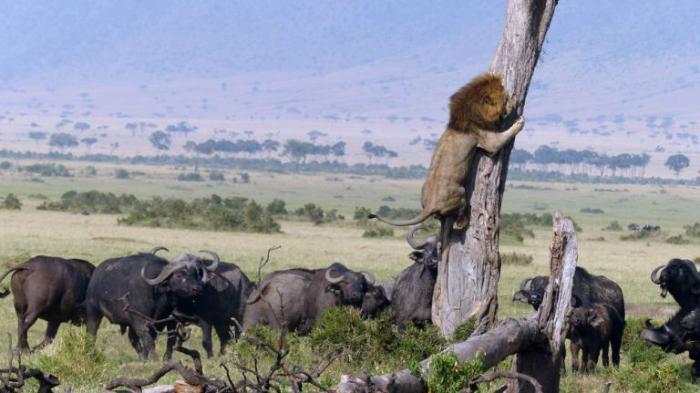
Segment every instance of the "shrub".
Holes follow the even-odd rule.
[[[91,165],[90,165],[86,167],[83,172],[85,176],[95,176],[97,175],[97,171],[95,167]]]
[[[534,257],[531,255],[514,252],[508,253],[501,254],[501,261],[502,265],[515,265],[524,266],[532,264]]]
[[[266,207],[267,212],[273,215],[287,215],[288,213],[287,209],[286,208],[286,203],[284,200],[278,199],[276,198],[268,204],[267,209]]]
[[[656,238],[659,236],[659,231],[646,231],[643,230],[635,232],[620,237],[620,240],[625,241],[643,240],[647,239]]]
[[[687,239],[686,239],[681,235],[677,235],[669,237],[665,241],[665,242],[670,244],[681,245],[688,244],[691,242]]]
[[[610,231],[622,231],[623,229],[620,223],[616,220],[614,221],[613,221],[605,228],[603,229]]]
[[[190,172],[192,173],[183,173],[178,175],[177,178],[178,181],[199,182],[204,181],[203,177],[198,173],[194,172]]]
[[[469,319],[458,326],[455,330],[451,341],[455,343],[466,341],[471,335],[476,327],[474,319]]]
[[[700,223],[696,222],[692,225],[690,225],[684,226],[685,232],[687,236],[700,238]]]
[[[109,364],[108,359],[104,352],[96,346],[95,338],[89,335],[85,329],[67,326],[62,329],[61,334],[50,349],[39,354],[36,361],[36,366],[44,371],[60,376],[63,386],[68,385],[65,381],[70,381],[71,387],[77,390],[92,389],[101,381],[105,381],[113,376],[114,370],[118,370],[117,366]]]
[[[249,174],[245,172],[240,174],[241,182],[245,184],[246,184],[250,183],[251,179]]]
[[[316,225],[321,225],[324,221],[325,214],[322,208],[313,203],[306,203],[303,208],[298,208],[295,212],[295,216],[303,217],[307,219]]]
[[[22,204],[15,194],[11,193],[4,198],[3,206],[5,209],[14,210],[19,210],[22,208]]]
[[[385,226],[381,226],[374,224],[375,225],[370,225],[363,231],[362,237],[367,238],[394,237],[394,232],[393,228]]]
[[[23,169],[29,173],[37,174],[41,176],[48,177],[72,177],[72,175],[68,169],[68,168],[61,164],[50,163],[46,164],[37,164],[39,163],[26,166]]]
[[[593,214],[603,214],[605,213],[604,210],[603,210],[599,208],[584,208],[580,209],[581,214],[582,213]]]
[[[470,381],[485,371],[483,356],[477,356],[468,362],[461,362],[453,352],[436,354],[432,358],[428,372],[428,379],[426,383],[428,387],[428,391],[432,393],[457,393],[468,387]]]
[[[139,201],[133,194],[123,194],[119,195],[92,190],[87,192],[79,192],[72,190],[62,194],[60,201],[46,201],[37,207],[38,210],[67,211],[67,212],[80,213],[85,212],[89,213],[112,214],[117,214],[122,213],[136,206]]]
[[[215,171],[213,171],[209,173],[209,180],[214,181],[225,181],[225,177],[223,173],[221,172]]]
[[[12,166],[11,162],[7,161],[4,161],[0,162],[0,170],[7,170],[11,168]]]
[[[120,168],[115,171],[115,178],[120,179],[128,179],[130,178],[130,174],[127,170]]]
[[[357,206],[354,211],[353,215],[353,219],[357,221],[359,225],[363,225],[367,224],[368,220],[368,216],[372,213],[369,208]]]

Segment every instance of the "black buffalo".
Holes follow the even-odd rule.
[[[178,302],[193,298],[201,294],[208,279],[210,270],[216,270],[216,263],[206,265],[201,258],[190,254],[179,255],[171,262],[157,256],[152,252],[105,260],[95,270],[87,290],[87,323],[88,331],[92,336],[96,335],[102,318],[106,317],[109,321],[122,327],[122,331],[127,330],[129,339],[132,345],[142,358],[154,356],[156,332],[164,327],[173,328],[174,322],[153,324],[170,316]],[[175,340],[175,335],[169,335],[165,359],[170,358]]]
[[[569,321],[569,331],[567,337],[571,340],[572,362],[572,371],[579,371],[579,360],[578,351],[581,350],[583,363],[581,370],[585,372],[593,372],[597,363],[602,350],[602,360],[604,368],[609,365],[609,350],[612,346],[613,364],[619,367],[619,357],[621,341],[614,339],[616,332],[621,332],[624,327],[624,322],[616,310],[606,304],[596,303],[589,306],[577,307],[573,308]]]
[[[691,359],[695,361],[692,368],[692,373],[695,378],[700,378],[700,343],[698,335],[700,328],[698,316],[698,309],[700,305],[700,276],[695,265],[692,261],[683,259],[672,259],[665,265],[659,266],[653,270],[650,277],[652,282],[660,286],[662,291],[660,296],[665,297],[669,292],[680,307],[679,311],[668,321],[659,327],[654,327],[649,320],[641,335],[645,341],[662,347],[665,351],[677,353],[688,351]]]
[[[576,267],[572,292],[573,302],[576,307],[589,308],[597,304],[608,306],[617,314],[622,322],[611,331],[610,341],[612,348],[613,365],[619,365],[620,349],[624,329],[625,313],[624,298],[622,290],[618,284],[604,276],[593,275],[581,267]],[[544,276],[538,276],[523,281],[520,286],[520,290],[514,294],[513,301],[520,301],[532,305],[536,311],[541,304],[549,278]],[[572,353],[577,352],[576,343],[572,341]]]
[[[365,293],[368,286],[368,281],[363,273],[350,270],[342,264],[336,262],[327,268],[321,269],[291,269],[274,272],[267,275],[261,282],[259,288],[253,291],[248,300],[244,318],[244,330],[256,324],[263,324],[278,330],[296,330],[302,333],[307,333],[315,321],[321,317],[323,311],[334,306],[347,305],[361,308]]]
[[[41,348],[53,341],[62,322],[71,322],[77,325],[85,320],[86,313],[85,306],[85,298],[90,278],[95,268],[91,263],[78,259],[68,259],[46,256],[36,256],[8,271],[0,278],[0,282],[12,272],[11,287],[14,297],[14,305],[18,320],[18,330],[19,350],[24,351],[29,350],[27,335],[28,330],[39,318],[48,321],[44,339],[37,348]],[[6,297],[10,292],[6,290],[0,294],[0,298]]]
[[[212,327],[216,332],[220,342],[220,353],[224,354],[226,345],[232,339],[231,326],[237,336],[240,332],[240,327],[243,323],[243,317],[246,304],[246,300],[255,286],[236,264],[221,262],[219,256],[215,253],[211,253],[216,269],[211,272],[209,281],[205,284],[200,295],[192,298],[187,298],[177,304],[177,311],[193,318],[203,331],[203,339],[202,344],[209,357],[213,356],[212,335]]]
[[[374,318],[380,314],[391,305],[390,301],[383,286],[371,284],[368,284],[361,306],[361,314],[363,318]]]
[[[400,325],[410,322],[421,325],[431,321],[433,291],[436,282],[439,259],[439,242],[437,236],[430,236],[424,241],[418,241],[415,237],[416,232],[424,229],[421,227],[414,227],[409,230],[406,237],[407,242],[414,250],[409,256],[414,263],[402,271],[395,281],[392,291],[391,298],[395,322]]]

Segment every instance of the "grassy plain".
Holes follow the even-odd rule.
[[[80,176],[87,164],[67,164],[77,176],[68,178],[35,177],[22,173],[0,172],[0,198],[9,192],[17,194],[24,205],[21,211],[0,210],[0,266],[5,268],[38,254],[78,257],[97,263],[109,257],[124,255],[162,245],[170,248],[171,254],[206,249],[216,250],[226,261],[237,263],[254,279],[258,260],[270,246],[280,245],[266,271],[296,266],[317,267],[339,260],[353,268],[373,271],[380,281],[389,281],[409,263],[407,256],[410,251],[399,230],[394,238],[370,239],[361,237],[363,230],[351,220],[355,206],[366,206],[374,209],[384,204],[394,207],[418,208],[420,181],[339,175],[298,175],[251,172],[251,184],[232,183],[239,171],[225,171],[226,182],[179,182],[174,179],[184,168],[121,166],[127,170],[145,173],[126,180],[115,179],[115,166],[95,164],[97,176]],[[662,299],[657,288],[649,280],[649,271],[673,257],[691,258],[700,257],[700,243],[696,238],[683,245],[665,243],[669,236],[684,233],[683,226],[700,220],[697,210],[700,188],[617,185],[581,185],[511,182],[506,190],[503,212],[540,213],[558,211],[573,217],[583,230],[579,234],[579,264],[594,273],[607,276],[621,284],[631,314],[662,318],[674,305],[670,299]],[[188,199],[212,194],[247,197],[266,203],[275,198],[284,199],[292,210],[312,201],[326,209],[336,209],[347,218],[343,221],[317,226],[308,222],[282,221],[282,234],[271,235],[119,226],[115,215],[85,215],[35,210],[45,198],[56,199],[67,190],[93,190],[132,193],[139,197],[170,196]],[[534,228],[534,238],[526,238],[522,244],[505,240],[501,246],[502,252],[519,252],[534,256],[534,262],[527,266],[503,266],[499,290],[500,318],[525,315],[531,312],[529,307],[511,302],[511,296],[523,278],[547,272],[550,229]],[[103,323],[98,343],[106,352],[115,368],[101,374],[104,378],[137,371],[141,374],[157,367],[156,363],[139,363],[125,336],[118,335],[118,330]],[[661,225],[662,233],[659,237],[636,241],[620,241],[628,223]],[[9,333],[16,336],[16,322],[11,297],[0,301],[0,338]],[[567,378],[565,387],[569,392],[600,383],[603,377]],[[32,330],[29,343],[38,343],[45,326],[41,321]],[[616,219],[625,228],[621,233],[603,229]],[[581,213],[582,208],[602,209],[602,214]],[[218,369],[218,360],[206,362],[208,369]],[[199,349],[199,333],[195,332],[194,346]],[[29,356],[29,362],[37,361],[43,354]],[[687,365],[687,357],[680,356],[677,361]],[[393,202],[381,201],[392,196]]]

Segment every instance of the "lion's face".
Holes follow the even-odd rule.
[[[483,123],[490,125],[496,126],[500,124],[503,116],[507,97],[503,88],[499,82],[489,87],[489,93],[484,98],[480,109],[480,113]]]

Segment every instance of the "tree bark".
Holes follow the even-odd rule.
[[[513,369],[517,373],[532,376],[542,387],[544,393],[558,393],[559,369],[566,328],[566,319],[570,306],[574,274],[577,262],[577,244],[572,221],[556,214],[554,221],[554,236],[551,244],[550,277],[543,301],[537,313],[525,319],[508,319],[500,322],[491,330],[485,334],[472,336],[466,341],[452,345],[442,352],[452,352],[462,361],[469,361],[478,355],[482,355],[485,369],[494,367],[510,355],[517,354]],[[421,362],[421,376],[416,376],[406,369],[394,373],[352,380],[346,379],[335,388],[337,393],[356,393],[373,391],[373,389],[391,393],[426,393],[424,380],[428,378],[431,357]],[[509,384],[508,392],[534,392],[534,387],[526,381],[519,379]]]
[[[509,157],[513,145],[512,141],[492,157],[479,150],[476,154],[465,186],[467,190],[469,225],[465,232],[453,232],[450,244],[440,264],[433,298],[432,319],[444,336],[449,337],[460,324],[470,319],[474,319],[476,328],[473,334],[483,334],[495,324],[497,311],[497,286],[500,276],[499,237],[500,211],[505,184]],[[509,103],[504,129],[511,125],[522,114],[528,89],[554,10],[557,0],[509,0],[505,29],[489,71],[500,76],[509,95]]]

